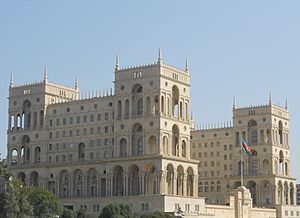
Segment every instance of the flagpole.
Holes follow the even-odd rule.
[[[241,186],[243,186],[243,170],[244,166],[243,161],[243,153],[242,146],[243,140],[242,142],[243,138],[242,140],[242,134],[240,138],[240,142],[241,156],[241,166],[240,164],[241,170],[240,169],[241,174],[240,177],[241,175]]]

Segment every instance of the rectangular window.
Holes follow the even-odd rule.
[[[79,136],[80,134],[80,129],[77,129],[76,132],[76,136]]]
[[[92,128],[94,127],[90,128],[90,135],[93,135],[94,133],[94,128]]]
[[[73,157],[72,154],[69,154],[69,161],[72,161],[73,158],[71,157]]]
[[[60,124],[60,120],[58,119],[56,119],[56,125],[59,126]]]
[[[63,118],[63,125],[66,125],[66,118]]]
[[[69,121],[72,126],[73,122],[73,117],[68,118],[71,119]]]
[[[49,149],[51,152],[52,148],[52,144],[49,144]]]
[[[80,122],[80,116],[77,116],[76,121],[78,125]]]
[[[56,134],[56,138],[59,138],[59,132],[57,130]]]
[[[84,115],[83,120],[84,123],[88,122],[87,121],[87,115]]]
[[[83,135],[86,135],[87,133],[87,129],[85,127],[83,130]]]
[[[94,158],[94,153],[90,153],[90,159],[93,160]]]
[[[71,129],[69,132],[69,136],[72,137],[73,135],[73,131]]]
[[[105,116],[105,120],[108,120],[108,113],[106,111]]]
[[[63,137],[66,137],[66,131],[64,129],[63,133]]]
[[[52,132],[49,132],[49,138],[52,139]]]
[[[101,114],[99,114],[101,113],[97,114],[97,117],[98,121],[101,121]]]
[[[98,134],[101,133],[101,127],[97,127],[97,132]]]
[[[94,122],[94,115],[92,113],[90,116],[90,122]]]
[[[105,133],[108,133],[108,126],[105,126]]]
[[[52,127],[53,123],[52,119],[50,120],[49,121],[49,126]]]

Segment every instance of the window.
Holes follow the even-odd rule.
[[[63,118],[63,125],[66,125],[66,118]]]
[[[84,115],[83,120],[85,124],[87,121],[87,115]]]
[[[68,118],[71,119],[69,121],[72,126],[73,122],[73,117]]]
[[[49,138],[52,139],[52,132],[49,132]]]
[[[90,122],[94,122],[94,115],[92,113],[90,116]]]
[[[97,114],[97,117],[98,121],[101,121],[101,114],[99,114],[101,113]]]
[[[50,120],[49,121],[49,126],[52,127],[53,123],[52,119]]]
[[[106,111],[105,116],[105,120],[108,120],[108,113]]]
[[[90,135],[93,135],[94,133],[94,128],[92,126],[90,129]]]
[[[56,125],[59,126],[60,124],[60,120],[58,119],[56,119]]]
[[[108,126],[105,126],[105,133],[108,133]]]
[[[49,149],[51,152],[52,148],[52,144],[49,144]]]
[[[77,116],[76,119],[77,124],[81,123],[80,122],[80,116]]]

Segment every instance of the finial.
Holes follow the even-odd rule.
[[[188,72],[189,71],[188,58],[186,58],[185,71]]]
[[[13,73],[11,73],[10,82],[10,88],[12,88],[14,84],[13,77]]]
[[[78,87],[78,79],[76,75],[75,80],[75,88],[77,91]]]
[[[270,91],[269,96],[269,105],[272,105],[272,93]]]
[[[159,48],[158,61],[158,63],[162,63],[162,53],[160,48]]]
[[[233,102],[233,109],[236,109],[236,97],[234,95]]]
[[[115,70],[119,70],[120,68],[119,58],[119,54],[117,54],[116,57],[116,63]]]
[[[48,67],[44,66],[44,82],[47,82],[48,80],[48,75],[47,68]]]
[[[288,99],[286,97],[285,105],[285,109],[288,110]]]

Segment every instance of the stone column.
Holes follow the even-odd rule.
[[[144,175],[143,174],[145,173],[141,172],[139,174],[139,189],[140,187],[139,193],[140,195],[144,195],[145,193],[145,188],[144,179]]]
[[[183,176],[182,180],[183,178],[183,191],[182,195],[185,196],[187,196],[187,176],[184,172]]]
[[[177,172],[173,172],[173,179],[172,183],[173,181],[172,192],[173,195],[177,195],[177,184],[176,186],[177,182]]]
[[[194,175],[193,178],[193,196],[196,197],[198,196],[198,175]]]
[[[128,174],[127,173],[123,173],[123,195],[126,196],[128,195],[128,184],[127,186],[128,178]]]

